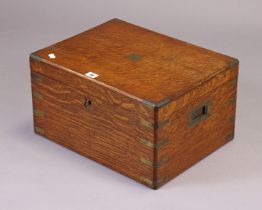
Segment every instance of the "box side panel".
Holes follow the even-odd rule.
[[[157,142],[164,138],[169,142],[158,148],[156,158],[158,162],[164,162],[157,169],[157,187],[161,186],[194,164],[229,141],[233,139],[234,134],[235,120],[236,103],[237,85],[238,67],[224,72],[222,74],[199,87],[200,88],[194,90],[168,105],[159,109],[158,116],[159,120],[163,121],[165,118],[169,122],[163,127],[158,128],[157,135],[158,137]]]
[[[59,69],[55,68],[34,60],[31,64],[32,92],[33,99],[34,119],[35,132],[82,155],[94,160],[133,179],[151,187],[153,183],[153,148],[149,146],[154,142],[152,125],[154,114],[152,109],[139,104],[137,101],[108,90],[104,87],[98,87],[89,83],[82,82],[79,78],[65,74]],[[55,80],[42,75],[40,70],[44,68],[49,68],[55,72],[60,81]],[[64,84],[67,82],[71,85]],[[79,87],[81,90],[74,88]]]

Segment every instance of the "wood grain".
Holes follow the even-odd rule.
[[[66,68],[78,74],[83,75],[90,71],[100,74],[95,80],[125,93],[141,99],[145,99],[154,103],[158,103],[166,99],[172,100],[182,95],[195,87],[211,78],[235,63],[235,59],[179,40],[140,27],[117,19],[112,20],[80,34],[48,47],[34,53],[46,62]],[[129,59],[134,53],[142,58],[138,60]],[[47,56],[51,53],[55,53],[56,58],[52,59]]]
[[[149,30],[117,19],[108,22],[68,39],[31,54],[30,61],[33,105],[34,127],[36,133],[81,154],[154,189],[158,188],[229,141],[234,138],[238,69],[238,60]],[[207,101],[209,106],[207,116],[201,121],[190,124],[192,111]],[[89,70],[100,75],[94,79],[84,76]],[[54,59],[48,57],[50,53],[56,54]]]
[[[157,168],[156,176],[156,188],[161,186],[203,158],[229,141],[233,139],[235,126],[236,101],[233,103],[226,103],[233,98],[236,98],[237,88],[236,83],[231,82],[237,80],[237,69],[231,72],[230,79],[226,81],[220,86],[214,88],[207,92],[201,93],[202,87],[194,90],[195,94],[189,93],[191,97],[184,96],[184,99],[179,99],[182,101],[187,100],[185,104],[172,112],[167,108],[164,109],[170,114],[167,116],[163,110],[158,112],[158,118],[168,117],[170,120],[170,123],[164,127],[157,130],[157,137],[156,142],[160,139],[169,139],[169,143],[158,148],[156,155],[156,161],[160,161],[164,158],[168,158],[168,162],[160,167]],[[192,127],[189,124],[189,117],[192,110],[204,101],[210,101],[211,105],[210,116]],[[170,104],[169,109],[173,106]]]
[[[139,123],[140,117],[134,108],[133,112],[124,110],[122,107],[115,104],[104,104],[100,106],[101,103],[100,98],[109,98],[113,101],[116,101],[112,95],[101,96],[94,92],[92,96],[86,93],[79,91],[61,83],[38,74],[41,78],[41,82],[32,78],[32,90],[42,96],[41,99],[38,97],[33,97],[34,118],[35,132],[64,146],[79,153],[103,164],[120,172],[140,182],[142,177],[152,180],[152,168],[141,163],[141,157],[153,162],[153,148],[141,146],[138,135],[153,142],[153,135],[148,133],[148,129],[141,126],[135,126]],[[88,109],[84,105],[85,98],[89,98],[92,103]],[[122,100],[122,103],[129,103]],[[126,104],[124,107],[128,107]]]

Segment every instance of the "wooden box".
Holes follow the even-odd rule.
[[[238,60],[131,24],[117,19],[113,19],[103,24],[65,40],[30,54],[30,61],[35,132],[78,153],[98,162],[154,189],[158,188],[203,158],[229,141],[233,139],[234,133],[238,69]]]

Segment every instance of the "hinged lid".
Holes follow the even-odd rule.
[[[238,64],[238,60],[167,36],[151,31],[117,19],[113,19],[103,24],[58,43],[31,54],[31,58],[38,59],[49,64],[68,69],[80,76],[86,76],[86,79],[96,82],[101,85],[105,84],[106,86],[115,90],[120,90],[121,93],[131,95],[152,106],[160,106],[167,103],[171,100],[177,98],[225,70],[232,68]]]

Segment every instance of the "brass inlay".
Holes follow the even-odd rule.
[[[36,91],[32,91],[32,96],[40,100],[43,100],[43,95],[39,93]]]
[[[170,121],[171,120],[168,119],[164,120],[158,123],[155,127],[156,128],[160,128],[164,126],[170,122]]]
[[[39,110],[34,110],[34,115],[38,117],[44,117],[44,112]]]
[[[155,144],[147,140],[142,138],[141,140],[140,138],[140,143],[149,147],[154,148],[159,148],[164,145],[168,144],[170,141],[167,139],[165,139],[161,141],[157,144]]]
[[[141,162],[147,165],[154,167],[156,167],[156,168],[161,166],[168,162],[169,158],[167,157],[164,158],[157,163],[154,163],[149,160],[146,159],[141,157],[140,160]]]
[[[164,183],[167,179],[167,177],[162,177],[157,181],[157,185],[160,185]]]
[[[167,157],[165,157],[161,160],[159,160],[161,161],[153,165],[153,167],[159,167],[163,165],[168,162],[169,158]]]
[[[239,64],[239,60],[234,58],[229,65],[229,68],[232,69],[237,65]]]
[[[226,143],[227,142],[233,139],[234,137],[234,132],[229,133],[225,138]]]
[[[147,178],[144,176],[140,176],[140,181],[145,184],[149,185],[155,188],[157,188],[157,187],[165,182],[166,182],[167,178],[168,177],[164,177],[160,178],[157,182],[154,182],[148,178]]]
[[[42,135],[44,134],[44,129],[43,129],[39,127],[35,127],[35,132],[39,134],[43,134]]]
[[[234,96],[230,97],[227,101],[227,102],[229,105],[237,103],[236,102],[236,98],[237,97]]]
[[[42,76],[34,72],[31,72],[31,76],[32,80],[40,81],[41,83],[42,80]]]
[[[154,143],[151,142],[144,139],[140,139],[140,143],[144,145],[148,146],[152,148],[154,148]]]
[[[154,129],[163,127],[164,126],[170,122],[170,120],[168,119],[162,121],[157,124],[153,122],[146,121],[146,120],[141,118],[140,120],[140,124],[146,127]]]
[[[141,157],[140,160],[141,162],[147,165],[152,166],[154,164],[152,162],[148,160]]]
[[[234,123],[235,121],[235,116],[231,116],[228,121],[230,122],[228,123]]]
[[[141,176],[140,179],[141,182],[146,184],[151,185],[153,184],[152,180],[149,179],[143,176]]]
[[[237,79],[232,79],[234,80],[230,80],[226,83],[230,86],[236,86],[238,81]]]
[[[140,55],[133,53],[129,55],[128,54],[128,59],[132,61],[140,61],[142,59]]]
[[[154,123],[152,122],[147,121],[144,119],[140,119],[140,121],[141,125],[142,125],[149,128],[153,128],[154,127]]]

